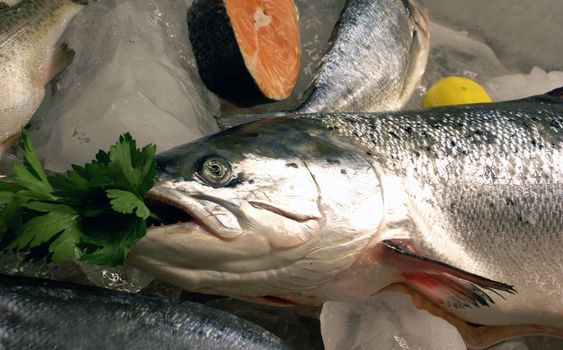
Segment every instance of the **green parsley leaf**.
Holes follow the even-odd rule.
[[[156,176],[155,145],[150,145],[137,150],[136,143],[130,134],[123,134],[115,145],[111,146],[109,152],[99,151],[94,160],[82,166],[73,165],[67,173],[47,176],[39,161],[27,132],[23,129],[21,144],[24,154],[24,163],[13,163],[13,177],[0,179],[0,249],[7,251],[39,252],[49,260],[57,262],[71,257],[104,265],[115,266],[123,263],[131,247],[146,234],[146,218],[154,216],[142,200],[153,185]]]
[[[24,164],[13,163],[14,182],[22,187],[27,189],[36,196],[43,197],[48,200],[53,197],[49,195],[54,191],[52,187],[49,183],[46,175],[35,153],[34,148],[27,132],[24,128],[22,131],[22,136],[21,145],[24,151]]]
[[[0,213],[0,244],[3,244],[7,239],[9,234],[16,231],[22,224],[21,201],[17,196],[12,193],[8,192],[0,192],[0,201],[4,208]]]
[[[113,266],[122,264],[126,257],[131,247],[141,238],[146,234],[146,222],[143,220],[133,219],[129,219],[129,222],[123,221],[119,223],[121,227],[113,229],[119,231],[119,236],[113,233],[107,234],[107,230],[101,235],[97,235],[97,239],[93,239],[89,242],[94,245],[99,245],[99,247],[91,253],[87,248],[81,260],[96,264]]]
[[[128,214],[134,214],[138,217],[143,219],[147,219],[150,214],[150,210],[147,208],[142,199],[139,198],[134,194],[130,192],[119,190],[108,190],[106,191],[108,198],[111,199],[110,203],[113,209],[119,213]]]
[[[48,242],[59,234],[69,230],[75,230],[77,225],[78,215],[72,208],[62,205],[58,205],[53,208],[54,210],[43,215],[37,216],[27,222],[23,225],[17,238],[8,245],[8,249],[22,250],[25,248],[34,248]]]

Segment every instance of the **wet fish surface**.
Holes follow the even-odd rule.
[[[24,350],[47,349],[225,349],[288,349],[281,340],[265,330],[247,321],[221,311],[199,304],[183,301],[176,302],[143,296],[109,291],[95,288],[72,286],[67,284],[0,275],[0,348]]]
[[[382,290],[398,285],[401,292],[411,293],[414,301],[455,324],[472,347],[483,347],[505,338],[525,334],[547,334],[563,336],[563,257],[563,114],[562,89],[546,95],[502,103],[446,107],[417,111],[371,114],[322,113],[281,117],[245,124],[159,155],[159,178],[148,198],[170,214],[131,250],[129,262],[178,287],[205,293],[227,295],[246,300],[284,305],[318,305],[328,300],[363,300]],[[492,327],[479,329],[464,322]]]
[[[299,113],[324,112],[374,112],[395,110],[404,106],[420,82],[427,62],[429,47],[426,7],[422,0],[348,0],[335,29],[326,54],[323,58],[321,66],[312,84],[311,93],[299,109]]]
[[[22,0],[11,7],[0,1],[0,154],[8,148],[42,102],[45,94],[45,85],[71,62],[74,53],[64,44],[56,45],[65,28],[88,0]]]

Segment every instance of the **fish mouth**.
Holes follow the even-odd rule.
[[[185,200],[181,201],[173,197],[157,191],[150,191],[145,198],[145,203],[153,215],[147,219],[147,225],[150,230],[160,230],[165,231],[172,228],[180,228],[181,232],[192,233],[197,230],[199,232],[206,233],[222,240],[229,241],[239,235],[225,234],[213,229],[208,219],[205,219],[198,211],[196,206],[186,205]]]
[[[173,201],[158,195],[149,193],[145,199],[145,203],[150,210],[155,216],[149,218],[147,221],[148,226],[153,227],[167,226],[177,224],[184,224],[196,221],[192,214],[188,212],[185,208],[179,205]]]
[[[186,192],[163,185],[156,185],[145,198],[146,205],[156,215],[148,221],[149,228],[145,236],[132,247],[127,258],[128,263],[160,279],[184,289],[207,294],[235,295],[242,279],[246,278],[251,286],[256,286],[256,280],[263,280],[267,282],[277,276],[270,271],[284,268],[303,258],[309,250],[304,244],[295,249],[275,250],[270,241],[264,238],[262,233],[245,232],[234,224],[225,226],[228,222],[222,223],[207,206],[213,198],[199,199],[197,192],[190,196]],[[236,217],[237,213],[223,207],[223,213],[230,212]],[[269,289],[263,293],[257,292],[261,295],[268,295],[273,293]],[[246,295],[248,291],[244,290],[238,294]]]

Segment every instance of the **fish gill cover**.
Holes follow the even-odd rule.
[[[31,259],[44,258],[55,263],[71,257],[98,264],[113,266],[123,264],[131,246],[146,234],[146,219],[152,214],[142,200],[153,185],[156,174],[155,146],[151,144],[139,150],[130,134],[123,134],[108,152],[99,151],[94,160],[82,166],[75,165],[65,174],[47,175],[39,161],[27,132],[23,130],[21,146],[24,152],[23,163],[13,162],[13,176],[0,180],[0,250],[26,252]]]

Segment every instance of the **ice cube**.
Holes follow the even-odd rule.
[[[324,304],[321,316],[321,331],[326,350],[343,349],[396,350],[402,349],[467,350],[461,337],[455,328],[443,319],[434,316],[427,312],[418,309],[413,305],[409,296],[385,292],[377,295],[370,300],[358,302],[328,302]]]
[[[148,286],[153,280],[152,276],[142,271],[130,266],[109,267],[94,265],[83,262],[77,262],[79,267],[85,274],[90,282],[99,287],[133,293],[138,292]]]
[[[539,67],[533,67],[530,74],[512,74],[500,76],[492,79],[487,82],[485,86],[494,101],[502,101],[516,99],[545,93],[557,88],[563,87],[563,71],[553,71],[548,73]]]
[[[206,90],[195,69],[195,60],[188,43],[186,16],[186,3],[173,0],[138,1],[132,0],[103,0],[89,3],[75,19],[62,38],[76,51],[76,57],[57,83],[53,100],[54,106],[44,114],[39,113],[34,120],[41,123],[33,131],[48,136],[43,145],[39,144],[38,150],[48,170],[65,171],[71,163],[83,163],[91,159],[99,149],[107,149],[121,133],[130,132],[140,145],[155,143],[159,152],[218,131],[213,115],[219,112],[218,100]]]
[[[35,261],[26,258],[25,254],[0,253],[0,274],[23,276],[36,278],[70,282],[80,284],[89,285],[93,285],[104,288],[128,292],[131,293],[138,292],[148,286],[152,282],[153,277],[133,267],[128,266],[114,267],[109,267],[94,265],[72,259],[57,263],[49,263],[43,260]]]

